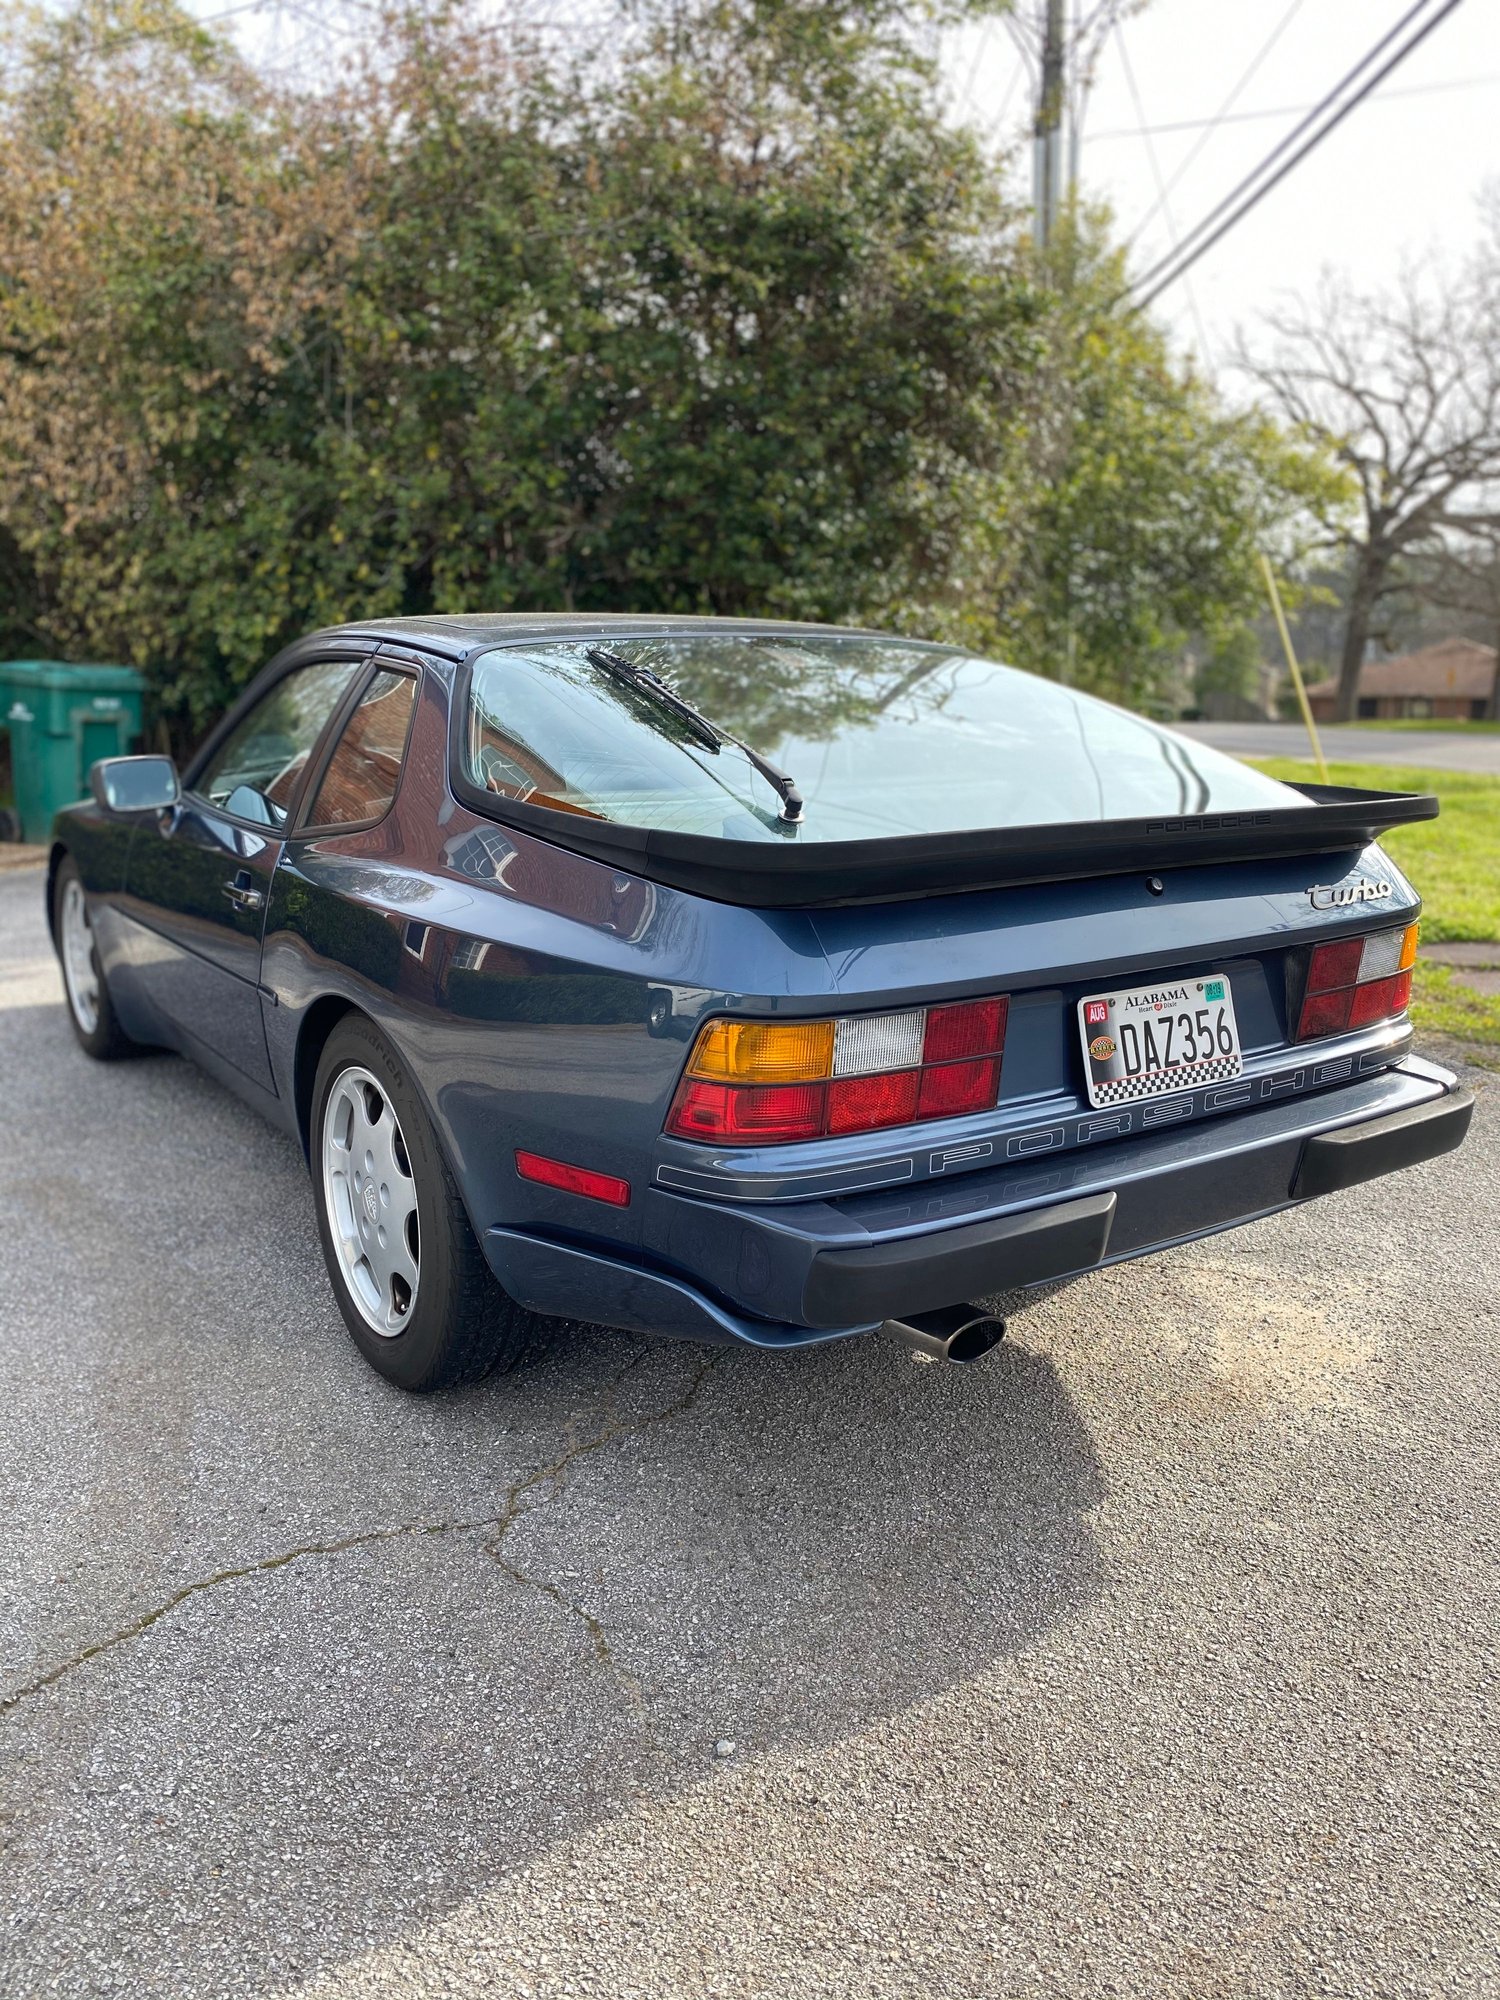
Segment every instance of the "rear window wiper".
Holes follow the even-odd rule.
[[[585,656],[594,666],[652,699],[676,714],[699,741],[717,754],[726,742],[734,744],[777,792],[783,802],[779,818],[788,825],[801,822],[806,804],[794,778],[740,739],[716,727],[666,681],[648,667],[638,666],[616,650],[602,645],[585,648]]]

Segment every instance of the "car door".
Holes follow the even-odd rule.
[[[132,976],[151,1006],[176,1032],[226,1061],[260,1088],[274,1088],[265,1038],[259,989],[261,942],[270,882],[310,772],[318,768],[321,748],[342,714],[371,647],[334,649],[296,662],[223,725],[185,774],[181,799],[173,810],[135,832],[128,858],[123,912],[140,931],[130,951]]]

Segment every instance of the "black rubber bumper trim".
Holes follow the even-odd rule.
[[[1474,1105],[1473,1093],[1458,1090],[1428,1103],[1315,1136],[1307,1140],[1290,1188],[1291,1198],[1301,1200],[1328,1194],[1441,1155],[1460,1146],[1468,1130]]]
[[[811,1326],[832,1326],[920,1311],[1042,1283],[1097,1265],[1105,1256],[1116,1207],[1116,1194],[1110,1191],[1015,1215],[992,1218],[944,1231],[935,1238],[905,1238],[846,1249],[821,1249],[812,1259],[804,1291],[802,1318]]]

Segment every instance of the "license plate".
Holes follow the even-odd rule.
[[[1086,1063],[1089,1103],[1096,1108],[1165,1094],[1238,1077],[1243,1067],[1231,992],[1226,977],[1145,986],[1089,996],[1078,1002],[1078,1016]]]

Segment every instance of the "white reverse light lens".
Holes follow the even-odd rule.
[[[1371,934],[1365,939],[1357,977],[1359,983],[1390,976],[1399,970],[1405,932],[1400,930]]]
[[[859,1075],[917,1067],[921,1063],[926,1019],[924,1008],[879,1016],[838,1019],[835,1030],[833,1072],[835,1076]]]

